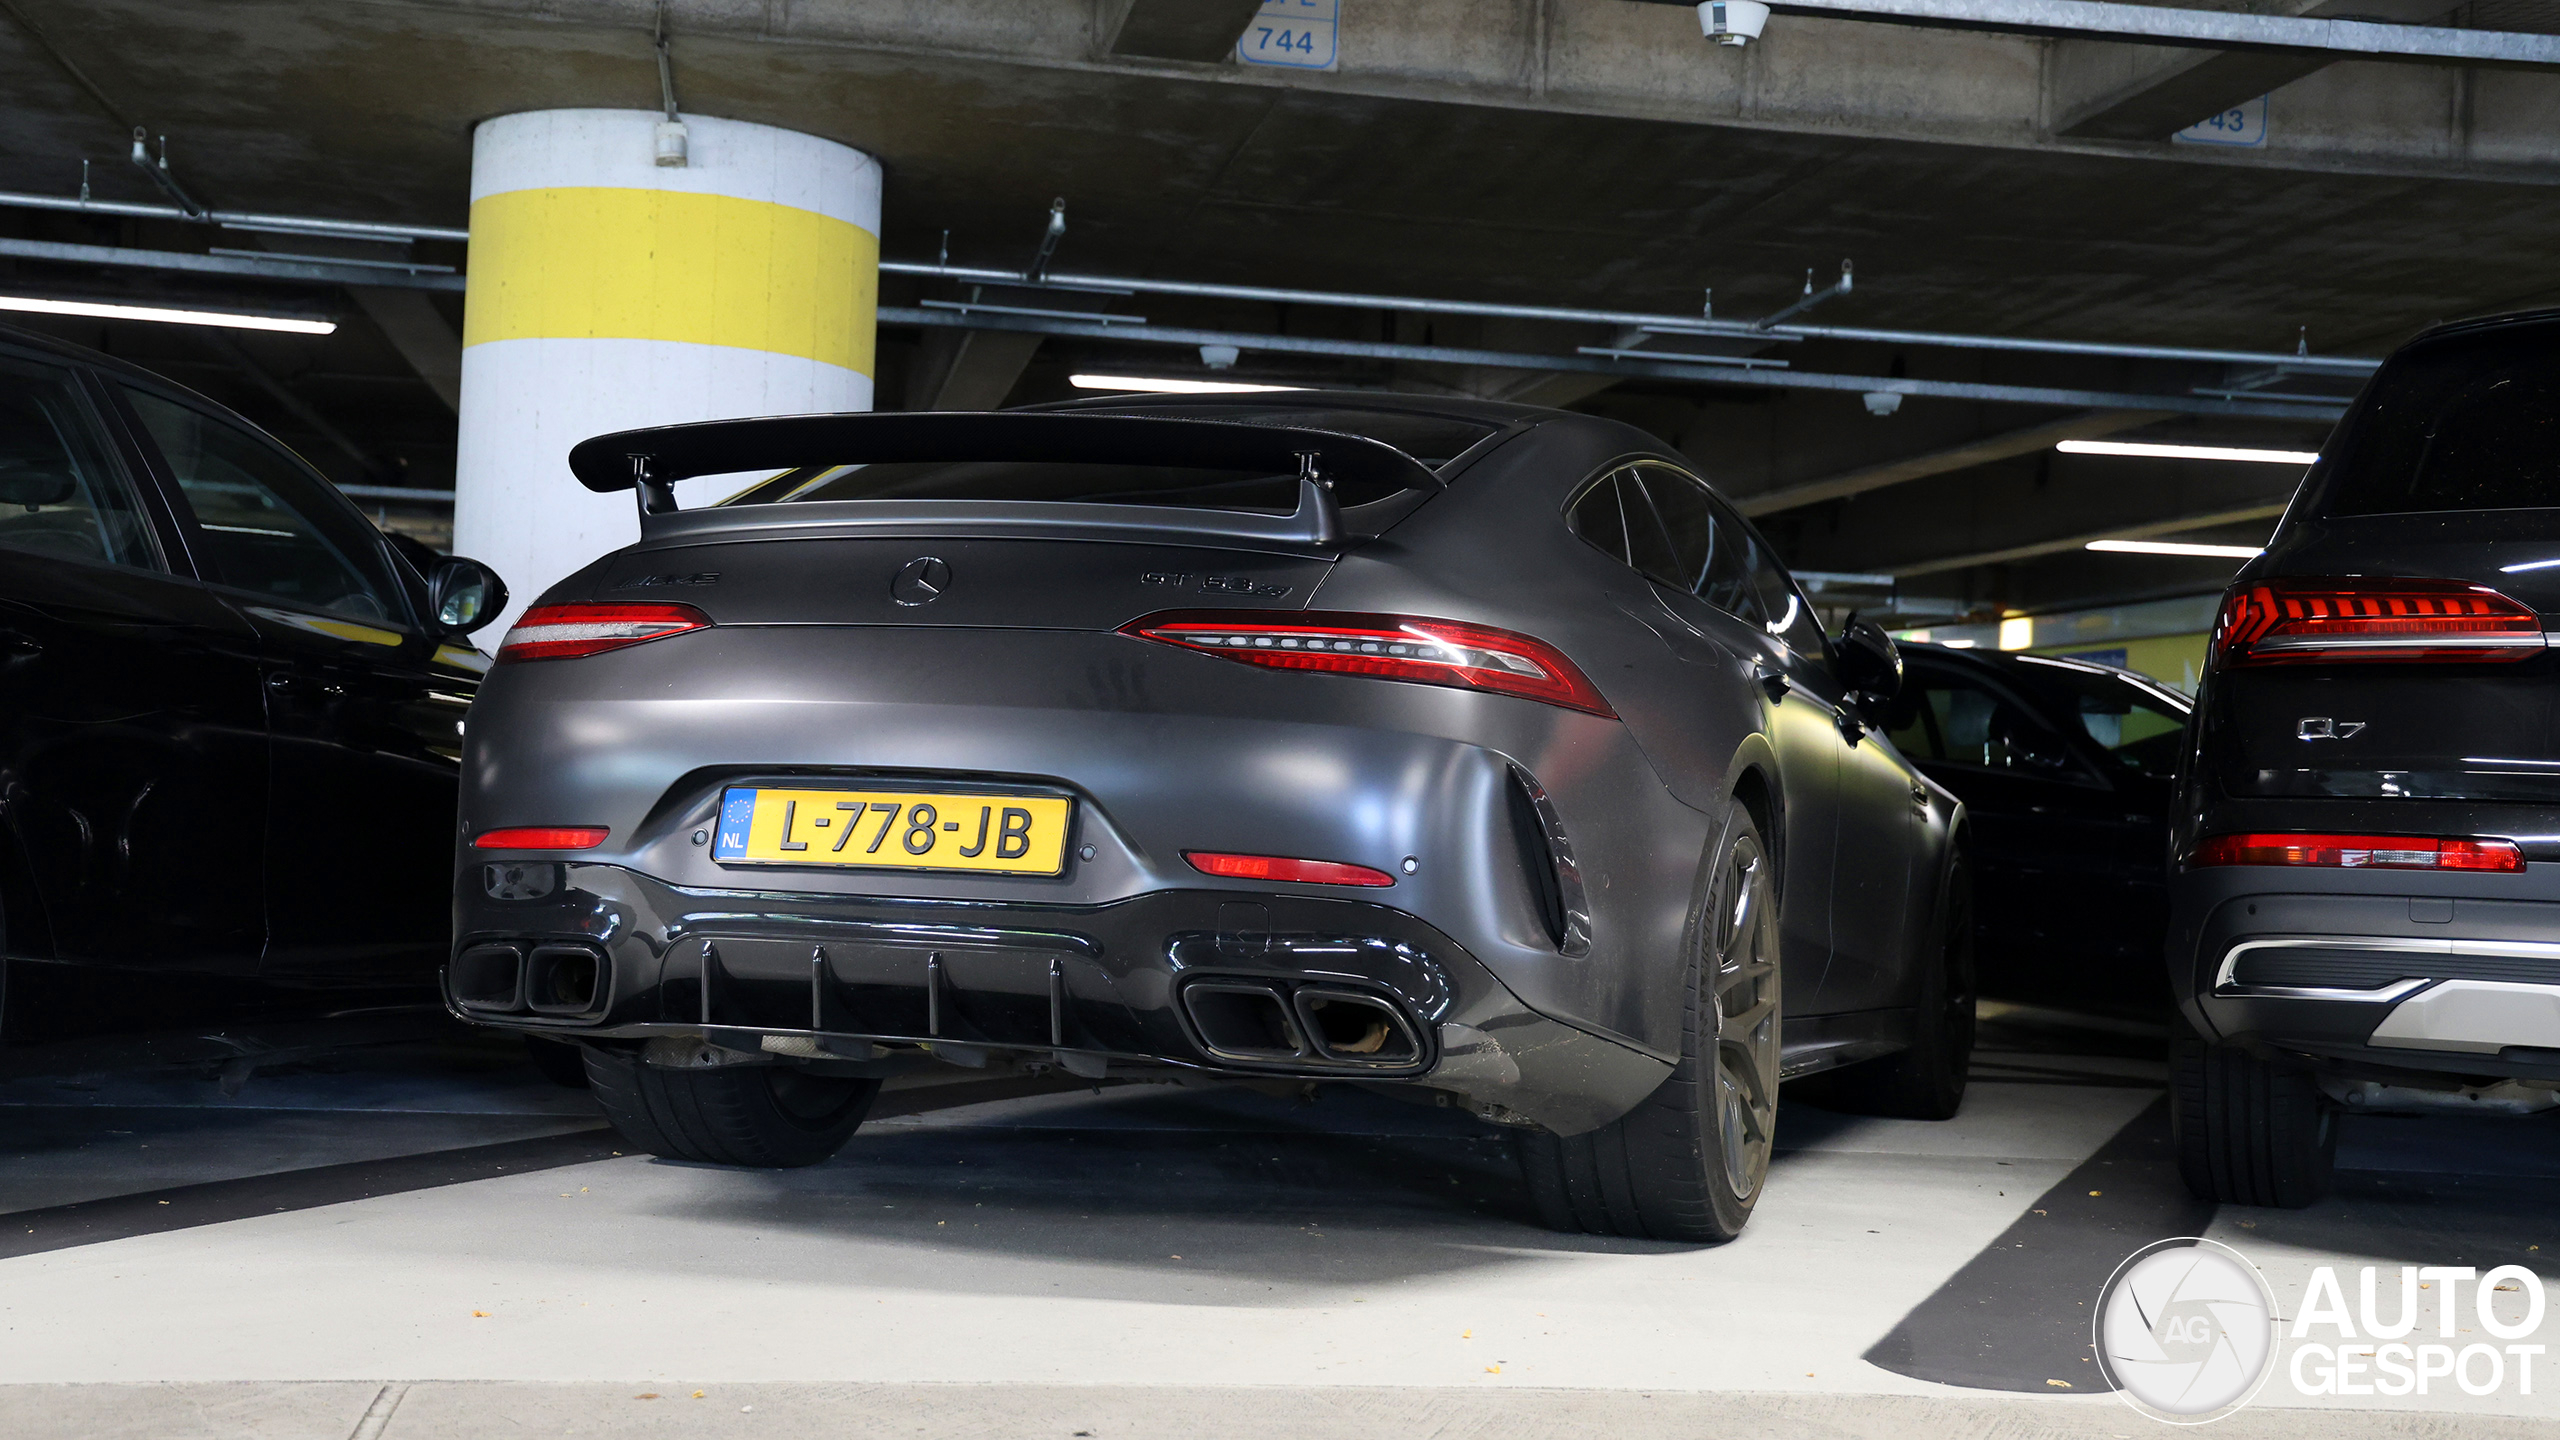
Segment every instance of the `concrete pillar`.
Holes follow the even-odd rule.
[[[492,565],[509,583],[515,602],[492,636],[551,584],[638,533],[629,495],[596,496],[577,484],[564,463],[570,446],[596,433],[648,425],[759,415],[869,410],[873,401],[881,169],[870,156],[840,144],[757,124],[686,115],[690,163],[662,168],[654,162],[658,111],[585,109],[520,113],[481,123],[474,138],[454,550]],[[709,476],[677,487],[688,509],[731,493],[745,481]]]

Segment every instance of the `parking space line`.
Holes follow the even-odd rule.
[[[2217,1207],[2192,1197],[2178,1176],[2165,1097],[2137,1115],[1867,1351],[1864,1358],[1882,1368],[1914,1378],[1971,1388],[2039,1393],[2109,1389],[2091,1358],[2091,1308],[2115,1267],[2136,1249],[2159,1239],[2203,1234]]]

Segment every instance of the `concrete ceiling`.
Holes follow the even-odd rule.
[[[1765,314],[1854,257],[1857,291],[1815,313],[1827,323],[2272,350],[2375,353],[2436,319],[2560,300],[2560,127],[2560,79],[2334,64],[2276,92],[2291,138],[2248,156],[2054,133],[2035,59],[2061,43],[1800,20],[1739,56],[1703,45],[1685,11],[1613,0],[1345,1],[1343,71],[1303,74],[1110,54],[1102,47],[1128,0],[852,0],[756,5],[679,0],[668,8],[684,108],[786,126],[860,146],[885,164],[884,253],[929,260],[947,229],[956,264],[1022,265],[1052,196],[1071,205],[1061,266],[1189,279],[1689,313],[1712,285],[1719,316]],[[0,189],[68,194],[89,157],[101,196],[157,199],[124,156],[124,117],[168,136],[173,169],[206,203],[228,208],[461,225],[474,123],[523,108],[655,105],[649,5],[632,0],[6,0],[104,93],[104,104],[0,12]],[[2263,503],[2267,466],[2151,478],[2091,461],[2056,467],[2041,448],[1763,517],[1802,564],[1843,571],[1909,566],[1917,548],[1959,556]],[[1752,392],[1644,381],[1579,402],[1651,425],[1742,495],[1798,485],[2063,419],[2055,410],[1920,400],[1879,421],[1848,395]],[[330,341],[268,340],[250,348],[271,377],[430,485],[451,466],[449,415],[385,328],[327,292],[225,282],[225,292],[337,307],[352,320]],[[1607,332],[1133,297],[1118,304],[1161,323],[1566,352]],[[2051,384],[2143,382],[2122,364],[1811,343],[1786,352],[1797,367]],[[1957,567],[1914,582],[1982,601],[2056,603],[2196,582],[2193,565],[2130,559],[2084,570],[2076,593],[2021,558]],[[222,395],[333,463],[308,426],[184,337],[91,325],[68,328]],[[0,235],[201,249],[199,227],[0,210]],[[1054,338],[1015,357],[1014,401],[1064,394],[1063,374],[1089,362],[1166,369],[1169,355]],[[3,260],[19,289],[190,289],[165,278]],[[1445,368],[1306,362],[1292,372],[1365,384],[1488,387]],[[2187,420],[2150,427],[2308,448],[2319,426]],[[883,338],[883,403],[903,395],[907,367],[952,362],[894,331]],[[2376,129],[2377,96],[2405,110],[2397,130]]]

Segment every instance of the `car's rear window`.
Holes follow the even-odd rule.
[[[2560,507],[2560,323],[2448,335],[2406,350],[2385,366],[2351,415],[2326,460],[2325,511],[2335,516],[2399,513]]]

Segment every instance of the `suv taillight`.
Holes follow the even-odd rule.
[[[2218,666],[2369,662],[2511,662],[2538,655],[2546,646],[2538,617],[2533,610],[2489,588],[2450,579],[2278,578],[2239,588],[2227,596],[2214,634],[2213,657]]]
[[[2526,868],[2517,845],[2510,840],[2328,834],[2290,834],[2242,833],[2207,837],[2199,841],[2187,857],[2187,867],[2250,865],[2520,873]]]
[[[579,602],[531,608],[508,630],[494,658],[500,662],[584,657],[710,626],[711,618],[691,605],[664,603],[612,603]]]
[[[1615,719],[1615,713],[1579,669],[1556,648],[1532,637],[1501,629],[1427,617],[1320,611],[1189,611],[1157,613],[1123,626],[1123,633],[1265,668],[1330,672],[1503,693]]]

